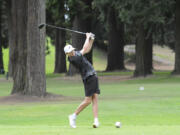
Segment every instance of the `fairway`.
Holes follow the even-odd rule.
[[[99,98],[99,114],[100,126],[97,130],[92,128],[93,119],[91,106],[85,109],[77,118],[77,129],[70,129],[67,117],[77,106],[83,98],[84,94],[82,82],[79,77],[58,77],[58,75],[47,77],[47,91],[53,93],[62,95],[69,98],[62,101],[45,102],[17,103],[0,103],[0,135],[172,135],[180,135],[180,129],[180,77],[170,77],[168,73],[155,73],[155,76],[144,79],[133,79],[121,80],[121,75],[117,75],[115,80],[111,80],[112,78],[110,75],[100,76],[100,84],[101,94]],[[1,75],[0,82],[0,96],[8,96],[12,86],[12,81],[6,81]],[[116,121],[122,121],[122,128],[116,129],[114,125]],[[143,91],[139,90],[140,85],[144,87]]]

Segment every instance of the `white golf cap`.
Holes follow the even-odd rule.
[[[76,49],[71,45],[66,45],[64,48],[64,52],[66,53],[70,53],[72,51]]]

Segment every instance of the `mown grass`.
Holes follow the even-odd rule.
[[[169,73],[160,73],[156,72],[154,76],[146,78],[142,78],[123,81],[106,81],[100,80],[100,84],[101,94],[99,98],[99,117],[101,124],[100,128],[94,130],[92,127],[93,118],[91,105],[87,108],[78,116],[77,123],[77,129],[71,129],[68,124],[67,116],[74,111],[84,96],[83,87],[81,80],[63,79],[61,77],[50,75],[52,76],[47,77],[47,91],[53,93],[75,98],[79,100],[73,100],[70,99],[65,101],[47,102],[27,103],[15,104],[17,103],[5,104],[0,103],[0,135],[37,135],[41,134],[46,135],[77,135],[81,134],[86,135],[117,135],[121,134],[126,135],[179,135],[180,133],[180,93],[180,77],[175,77],[169,76]],[[1,78],[0,83],[0,95],[3,96],[9,95],[12,84],[12,81],[5,81],[5,79]],[[114,124],[117,120],[122,122],[122,128],[119,129],[115,128]],[[140,85],[144,87],[144,91],[139,90]]]

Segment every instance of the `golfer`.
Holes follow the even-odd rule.
[[[69,62],[75,66],[80,71],[81,75],[84,85],[85,93],[85,97],[83,101],[78,107],[73,114],[69,115],[69,121],[70,125],[72,128],[76,128],[76,118],[80,112],[90,104],[92,103],[92,108],[94,116],[94,120],[93,127],[95,128],[99,127],[98,114],[98,94],[100,94],[100,92],[98,84],[98,79],[96,73],[96,72],[93,67],[90,63],[83,55],[87,54],[91,49],[94,41],[93,34],[91,33],[86,33],[86,39],[82,49],[79,51],[75,51],[75,47],[74,49],[71,45],[68,45],[64,47],[64,51],[65,53],[68,57]]]

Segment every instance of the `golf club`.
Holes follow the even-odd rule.
[[[44,23],[43,23],[38,26],[39,28],[40,29],[41,29],[46,26],[47,27],[49,27],[57,29],[64,30],[76,33],[86,35],[86,33],[78,31],[65,28],[61,27],[59,27],[52,25]],[[94,39],[95,37],[95,36],[93,33],[91,38]]]

